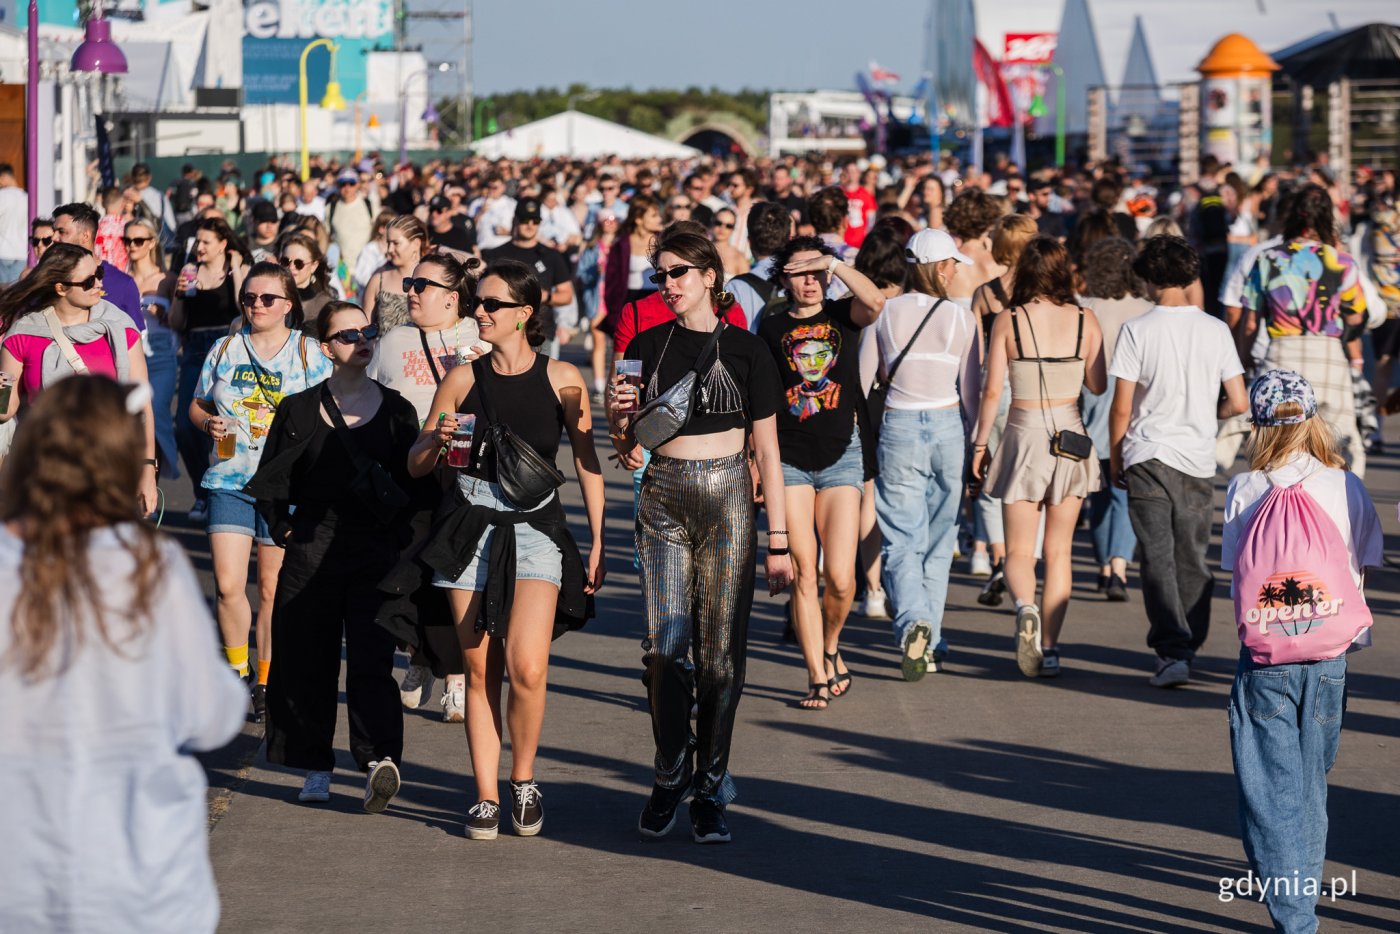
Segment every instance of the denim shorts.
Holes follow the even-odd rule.
[[[517,582],[525,580],[540,580],[561,586],[563,554],[550,538],[527,524],[515,524],[516,548],[515,578]],[[489,527],[480,540],[475,556],[456,581],[435,574],[433,584],[439,587],[478,592],[486,590],[494,528]],[[504,512],[520,511],[502,497],[499,485],[460,474],[457,483],[469,503]],[[547,500],[536,509],[543,509],[551,501]]]
[[[244,535],[252,538],[260,544],[275,545],[265,519],[255,510],[253,497],[240,491],[212,489],[202,491],[207,495],[208,509],[207,532],[212,533],[230,533]]]
[[[785,486],[809,485],[813,487],[815,492],[842,486],[850,486],[863,491],[865,475],[862,444],[858,428],[854,433],[845,451],[834,464],[816,471],[807,471],[783,462],[782,467]]]

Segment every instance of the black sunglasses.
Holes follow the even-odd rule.
[[[717,229],[723,228],[724,229],[732,229],[736,226],[734,222],[726,222],[719,220],[715,220],[712,225]]]
[[[454,291],[451,286],[423,277],[405,277],[402,281],[402,288],[405,293],[412,291],[421,296],[427,287],[431,285],[449,291]]]
[[[150,242],[155,238],[152,237],[123,237],[122,239],[124,244],[129,247],[132,246],[140,246]]]
[[[243,293],[240,297],[240,304],[245,308],[251,308],[260,302],[264,308],[272,308],[277,301],[291,301],[287,297],[268,293],[257,294],[251,293]]]
[[[54,236],[44,237],[32,236],[30,239],[31,246],[37,247],[41,246],[46,247],[50,246],[54,241]]]
[[[488,314],[494,314],[505,308],[519,308],[530,307],[527,303],[507,302],[493,298],[484,298],[477,296],[471,301],[471,310],[475,311],[478,307],[485,309]]]
[[[650,282],[657,285],[661,285],[666,279],[677,279],[684,275],[688,270],[702,270],[704,267],[692,265],[677,265],[667,270],[659,271],[648,277]]]
[[[279,262],[282,266],[292,268],[298,271],[302,270],[309,265],[311,265],[311,261],[299,259],[294,259],[284,256],[279,258]]]
[[[82,280],[71,282],[63,282],[65,286],[82,290],[88,290],[92,288],[103,281],[104,273],[104,268],[98,265],[92,275]]]
[[[362,341],[372,341],[377,339],[381,334],[379,325],[372,324],[363,328],[355,329],[346,329],[328,336],[327,340],[349,345],[357,344]]]

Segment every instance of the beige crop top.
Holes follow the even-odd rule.
[[[1085,363],[1081,355],[1084,320],[1084,308],[1079,308],[1078,327],[1074,357],[1063,358],[1029,357],[1024,356],[1018,320],[1018,309],[1012,308],[1011,313],[1014,340],[1018,356],[1010,361],[1009,374],[1013,401],[1045,401],[1077,398],[1083,389],[1085,377]],[[1027,322],[1034,348],[1039,354],[1038,345],[1028,314]]]

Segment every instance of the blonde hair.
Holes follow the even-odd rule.
[[[948,299],[947,291],[937,272],[938,263],[918,263],[910,265],[909,290],[925,294],[935,298]]]
[[[1182,230],[1175,220],[1167,216],[1161,216],[1154,219],[1148,226],[1139,239],[1140,244],[1158,236],[1165,236],[1184,237]]]
[[[1009,267],[1014,267],[1026,245],[1038,234],[1037,223],[1027,215],[1015,214],[1008,214],[999,219],[991,234],[992,245],[991,249],[992,257],[998,264]]]
[[[1269,471],[1283,466],[1298,452],[1309,454],[1327,467],[1346,469],[1346,463],[1340,454],[1334,432],[1325,420],[1315,415],[1302,422],[1275,426],[1256,426],[1248,440],[1246,449],[1252,470]],[[1302,414],[1302,407],[1298,403],[1286,402],[1276,406],[1275,414],[1283,418]]]

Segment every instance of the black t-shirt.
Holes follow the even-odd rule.
[[[781,204],[794,214],[798,224],[803,225],[809,223],[808,204],[807,200],[795,194],[790,194],[784,197],[771,199]]]
[[[470,253],[476,246],[476,238],[475,227],[472,221],[463,215],[459,215],[453,219],[452,227],[445,233],[440,233],[430,228],[429,235],[429,242],[431,246],[440,246],[463,253]]]
[[[697,394],[697,407],[680,436],[705,435],[748,426],[753,422],[775,415],[782,397],[782,386],[771,356],[762,342],[745,329],[726,325],[717,342],[717,362],[714,351],[699,368],[702,393]],[[684,329],[677,321],[646,329],[628,344],[625,358],[643,361],[643,404],[668,390],[691,369],[710,338],[710,333]]]
[[[857,408],[864,403],[859,370],[859,347],[861,330],[851,320],[852,297],[827,302],[819,313],[801,319],[786,311],[765,316],[757,331],[777,366],[784,394],[778,410],[778,431],[782,462],[806,471],[821,470],[835,464],[850,445],[855,428]]]
[[[545,297],[557,286],[569,280],[571,276],[567,262],[557,250],[538,243],[532,247],[521,247],[512,242],[508,242],[500,246],[483,251],[482,255],[489,268],[493,264],[506,260],[521,262],[533,271]]]

